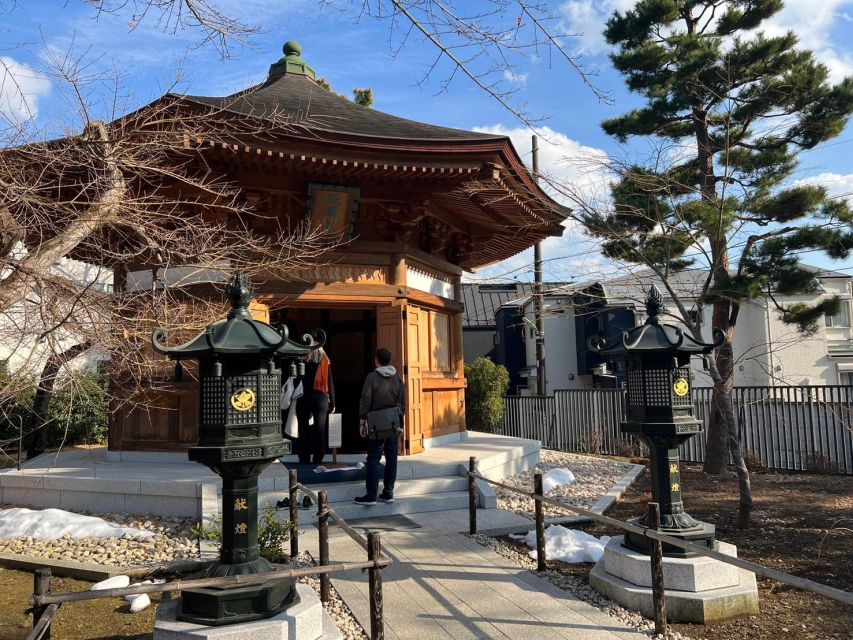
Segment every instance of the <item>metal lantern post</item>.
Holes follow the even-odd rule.
[[[692,397],[691,356],[709,354],[718,344],[709,344],[698,341],[677,327],[660,323],[662,301],[660,291],[654,285],[649,292],[646,302],[647,319],[645,323],[607,341],[593,340],[590,346],[604,356],[624,359],[627,376],[627,401],[626,420],[620,425],[623,433],[636,436],[650,448],[652,500],[660,505],[660,529],[663,533],[714,549],[715,527],[711,524],[698,521],[685,511],[682,497],[684,488],[681,481],[678,446],[702,430],[702,422],[696,418]],[[625,533],[625,546],[648,554],[650,540],[639,534]],[[664,545],[664,554],[670,556],[684,556],[690,554],[676,547]],[[649,526],[648,513],[635,522],[641,526]]]
[[[237,273],[226,289],[232,308],[226,319],[211,324],[202,333],[183,345],[171,347],[162,344],[165,333],[159,329],[152,337],[154,350],[175,360],[198,360],[199,391],[199,441],[189,452],[189,459],[204,464],[222,478],[222,542],[220,559],[208,569],[207,577],[245,575],[275,571],[275,566],[261,556],[258,541],[258,475],[273,461],[290,451],[290,442],[282,438],[279,402],[281,390],[281,365],[288,362],[291,374],[296,375],[296,359],[311,352],[312,348],[289,340],[286,329],[279,332],[267,323],[254,320],[249,311],[252,294],[251,282],[243,273]],[[294,602],[296,595],[294,579],[274,579],[261,584],[184,590],[177,619],[198,624],[221,625],[251,621],[275,615]]]

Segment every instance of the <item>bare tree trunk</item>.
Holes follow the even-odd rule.
[[[723,454],[730,454],[738,477],[739,495],[738,527],[742,529],[748,528],[753,504],[750,475],[744,461],[740,444],[738,427],[732,399],[731,387],[718,369],[716,362],[712,360],[709,365],[709,369],[714,385],[714,395],[720,397],[724,429],[723,434],[728,448]],[[730,342],[727,342],[731,349]]]
[[[88,341],[73,346],[60,353],[55,353],[50,356],[40,375],[33,403],[33,429],[29,435],[27,443],[27,458],[31,459],[45,451],[47,443],[48,414],[49,404],[54,392],[56,380],[62,366],[90,348]]]

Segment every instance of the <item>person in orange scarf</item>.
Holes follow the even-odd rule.
[[[335,393],[330,360],[323,348],[318,348],[308,356],[303,381],[304,396],[298,400],[297,415],[299,422],[299,436],[296,442],[296,451],[300,463],[322,464],[326,451],[326,428],[328,415],[335,411]]]

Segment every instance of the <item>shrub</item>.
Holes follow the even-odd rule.
[[[503,397],[509,387],[509,373],[505,367],[494,363],[486,358],[480,357],[464,367],[467,384],[465,395],[468,428],[479,431],[492,433],[497,431],[503,418],[504,410],[504,404]]]
[[[749,471],[758,471],[766,468],[766,463],[758,456],[749,450],[746,450],[743,455],[743,459],[746,466]]]
[[[838,464],[833,461],[829,456],[820,452],[811,452],[804,455],[804,462],[807,471],[819,474],[839,474],[839,469]]]
[[[261,556],[273,563],[284,564],[289,562],[289,556],[284,544],[289,540],[290,532],[290,520],[280,521],[271,505],[267,505],[266,509],[260,514],[258,521],[258,540]],[[210,521],[205,523],[199,522],[194,525],[191,530],[192,535],[204,540],[221,544],[221,536],[222,520],[221,515],[214,515]]]
[[[105,444],[107,440],[109,403],[107,394],[108,378],[105,373],[93,372],[76,372],[73,378],[66,380],[54,393],[49,402],[46,431],[46,447],[51,448],[80,444]],[[36,381],[32,381],[28,389],[5,401],[0,408],[0,442],[4,442],[9,447],[15,448],[18,435],[18,419],[22,420],[24,434],[31,433],[36,424],[33,408]]]

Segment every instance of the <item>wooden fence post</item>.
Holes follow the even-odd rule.
[[[542,572],[546,570],[545,535],[544,509],[541,499],[534,497],[535,505],[535,523],[536,537],[537,559],[537,571]],[[544,495],[543,486],[543,478],[541,473],[534,474],[534,494],[540,496]]]
[[[299,554],[299,543],[298,538],[299,534],[298,527],[298,515],[297,492],[298,477],[295,468],[289,471],[289,507],[290,529],[290,554],[291,558],[296,558]]]
[[[319,539],[319,562],[320,566],[325,566],[329,564],[329,528],[328,521],[329,517],[328,508],[328,496],[327,491],[318,491],[318,517]],[[328,603],[330,599],[330,574],[320,574],[320,598],[323,603]]]
[[[664,588],[663,563],[662,543],[655,539],[649,539],[650,545],[651,569],[655,631],[656,636],[665,634],[667,630],[667,625]],[[655,502],[648,502],[649,527],[657,532],[660,528],[660,513],[659,504]]]
[[[469,459],[469,474],[468,478],[469,500],[469,533],[472,535],[477,533],[477,490],[476,479],[472,474],[476,473],[477,465],[477,458],[472,455]]]
[[[33,586],[34,595],[44,595],[50,593],[51,589],[51,568],[43,568],[35,570],[33,578]],[[47,608],[46,606],[37,606],[33,608],[33,627],[35,628],[39,620]],[[43,640],[50,640],[51,636],[51,630],[49,625],[41,636]]]
[[[369,575],[370,632],[370,640],[384,640],[383,600],[382,585],[382,567],[375,566],[368,569]],[[375,562],[381,558],[380,534],[376,531],[371,531],[367,533],[368,543],[368,559]]]

